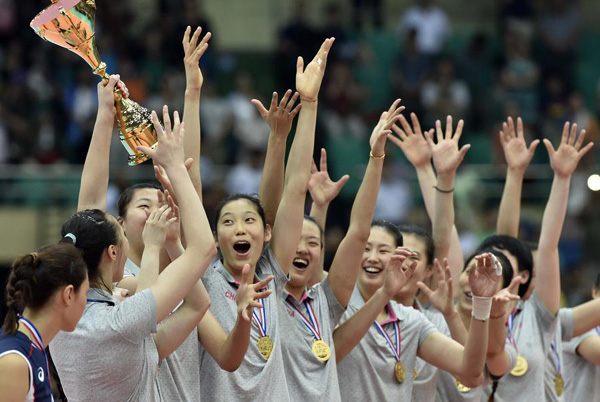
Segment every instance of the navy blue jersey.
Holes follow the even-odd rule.
[[[18,354],[26,361],[29,367],[29,391],[26,397],[25,401],[53,401],[50,382],[48,361],[44,350],[37,345],[24,334],[18,331],[13,335],[4,335],[0,336],[0,358],[9,354]]]

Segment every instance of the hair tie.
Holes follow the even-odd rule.
[[[32,258],[32,264],[33,268],[37,268],[39,259],[39,254],[36,252],[35,252],[30,253],[30,254]]]
[[[76,237],[75,235],[71,233],[68,233],[64,235],[64,237],[69,238],[72,240],[73,245],[77,244],[76,243]]]

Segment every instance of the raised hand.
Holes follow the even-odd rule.
[[[421,167],[431,162],[432,156],[432,152],[423,133],[418,119],[415,113],[411,113],[410,115],[413,126],[412,128],[403,115],[399,115],[399,121],[402,129],[395,124],[391,127],[396,136],[390,134],[388,137],[393,143],[399,147],[412,165],[416,168]],[[430,129],[428,134],[432,135],[434,130]]]
[[[429,132],[426,137],[432,152],[433,162],[438,175],[451,173],[455,173],[459,166],[462,162],[470,146],[469,144],[465,145],[459,150],[459,141],[462,134],[464,123],[462,119],[458,122],[455,132],[453,134],[453,126],[452,117],[448,115],[446,123],[446,129],[443,133],[442,126],[439,120],[436,121],[436,138],[437,142],[433,142],[433,134]]]
[[[491,309],[490,316],[495,317],[505,316],[507,312],[505,307],[511,302],[520,300],[519,295],[514,293],[517,289],[521,280],[521,276],[515,276],[507,287],[501,290],[493,296]]]
[[[184,164],[184,150],[183,146],[184,128],[184,123],[180,122],[178,111],[174,111],[174,122],[173,129],[171,129],[171,121],[169,115],[168,107],[165,105],[163,108],[163,120],[165,128],[163,131],[155,111],[152,111],[152,121],[156,131],[158,140],[158,145],[155,149],[144,146],[139,146],[135,148],[147,154],[157,163],[167,170],[179,164]]]
[[[524,171],[530,163],[532,159],[536,149],[539,144],[539,140],[532,141],[529,147],[527,147],[524,136],[523,124],[522,119],[518,116],[516,130],[512,117],[508,117],[507,122],[503,122],[501,130],[499,134],[505,157],[508,168]]]
[[[250,272],[250,264],[245,264],[242,270],[242,280],[236,294],[236,300],[238,315],[242,317],[247,322],[251,321],[254,308],[261,308],[261,304],[257,300],[267,298],[272,292],[272,290],[261,291],[270,282],[275,278],[272,275],[256,283],[251,283]]]
[[[328,54],[336,38],[329,38],[324,41],[319,50],[311,62],[304,69],[304,61],[302,57],[298,57],[297,61],[296,84],[296,91],[300,94],[301,100],[311,101],[315,101],[318,99],[318,95],[326,67]]]
[[[497,292],[498,284],[501,277],[501,270],[499,275],[498,272],[498,260],[490,253],[485,253],[475,257],[475,266],[468,267],[469,283],[473,296],[482,297],[493,297]]]
[[[176,222],[176,218],[171,215],[172,210],[169,206],[165,204],[151,213],[146,221],[142,235],[145,247],[163,247],[167,233],[172,225]]]
[[[120,80],[120,75],[111,75],[107,81],[103,80],[99,82],[97,86],[98,92],[98,113],[109,115],[114,117],[116,115],[115,98],[119,96],[129,97],[129,92],[123,81]]]
[[[401,115],[399,114],[406,108],[403,106],[398,106],[402,99],[396,99],[387,111],[382,113],[378,122],[371,134],[369,142],[371,149],[371,154],[376,157],[385,154],[385,144],[388,136],[391,136],[391,129],[395,122],[399,120]]]
[[[171,212],[169,215],[169,219],[174,218],[174,222],[170,225],[169,230],[166,237],[166,242],[174,242],[179,241],[181,237],[181,233],[180,216],[179,209],[174,200],[171,194],[168,190],[164,190],[164,201],[170,210],[171,208]]]
[[[437,272],[440,279],[436,290],[432,291],[427,285],[422,282],[418,282],[417,284],[419,288],[428,298],[433,306],[439,311],[445,315],[451,315],[455,310],[454,304],[453,285],[450,268],[448,261],[445,257],[442,266],[436,257],[434,260],[434,268]]]
[[[315,204],[322,206],[329,204],[339,193],[342,188],[349,179],[349,175],[344,175],[336,182],[332,181],[327,170],[327,156],[326,151],[323,147],[321,150],[320,166],[320,170],[317,169],[316,165],[313,160],[311,170],[311,174],[308,185],[308,188],[312,199]]]
[[[580,159],[593,147],[592,141],[582,148],[582,145],[585,137],[586,131],[583,129],[577,139],[577,124],[570,125],[568,121],[564,126],[560,145],[555,151],[550,141],[546,139],[543,140],[548,152],[551,166],[556,175],[563,177],[569,177],[575,170]]]
[[[385,268],[383,290],[391,299],[406,285],[412,276],[417,264],[417,261],[412,261],[408,267],[404,267],[404,262],[407,258],[416,255],[413,251],[404,247],[398,247],[390,258]]]
[[[299,93],[295,92],[291,99],[292,90],[287,90],[278,106],[277,104],[278,96],[277,92],[273,92],[270,108],[268,111],[258,99],[252,99],[250,103],[254,104],[264,121],[267,122],[270,128],[271,132],[280,137],[286,138],[290,131],[294,119],[301,109],[301,104],[298,104],[294,109],[294,105],[299,97]]]
[[[198,40],[202,31],[201,27],[197,27],[190,39],[191,28],[189,25],[185,31],[182,42],[184,51],[184,64],[186,75],[186,88],[193,90],[200,90],[203,83],[203,76],[199,67],[199,60],[208,48],[208,42],[211,37],[211,32],[206,33],[200,42],[198,44]]]

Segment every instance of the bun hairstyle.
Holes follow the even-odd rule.
[[[100,262],[105,249],[111,245],[116,245],[120,244],[119,234],[116,222],[109,220],[107,215],[104,211],[97,209],[86,209],[78,212],[65,221],[61,229],[61,234],[62,238],[60,242],[72,244],[80,251],[87,266],[90,286],[97,288],[105,288],[110,289],[110,287],[103,283],[99,269]]]
[[[71,285],[78,290],[87,277],[87,269],[80,252],[71,244],[56,244],[43,247],[37,251],[17,258],[12,265],[6,289],[6,296],[7,312],[4,322],[4,332],[14,334],[18,327],[18,317],[25,309],[38,310],[42,308],[55,293],[60,288]]]

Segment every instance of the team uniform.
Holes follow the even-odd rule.
[[[554,338],[551,344],[550,350],[547,356],[545,372],[545,387],[546,401],[551,402],[558,402],[569,401],[565,398],[564,391],[564,377],[565,373],[564,369],[563,342],[573,339],[574,321],[572,309],[568,308],[561,308],[558,313],[558,320]]]
[[[199,352],[198,331],[196,327],[176,350],[164,359],[160,361],[157,382],[158,391],[161,399],[165,401],[178,401],[195,402],[200,400],[199,366],[199,362],[198,358]],[[130,277],[139,277],[141,272],[140,268],[133,261],[127,259],[124,270],[123,278]],[[178,305],[173,312],[177,311]]]
[[[23,333],[18,331],[14,335],[8,334],[0,336],[0,358],[12,354],[20,355],[28,365],[29,373],[29,389],[24,402],[43,401],[53,401],[48,362],[42,340],[34,326],[22,317],[19,321],[19,326],[25,326],[34,338],[33,341]],[[5,333],[2,328],[0,333]]]
[[[200,344],[200,369],[201,399],[208,401],[255,401],[261,399],[275,400],[284,402],[290,400],[285,373],[281,340],[281,318],[279,310],[283,308],[281,299],[288,277],[284,274],[271,249],[268,245],[256,265],[255,276],[260,280],[274,274],[274,280],[267,285],[267,289],[273,289],[273,294],[259,301],[263,307],[254,309],[250,337],[250,343],[241,366],[234,372],[223,371],[218,364]],[[233,276],[224,267],[219,255],[213,261],[204,276],[203,281],[211,299],[211,311],[226,333],[230,333],[235,324],[237,317],[236,293],[239,285]]]
[[[565,390],[564,397],[565,401],[579,401],[600,402],[600,368],[583,358],[578,352],[579,345],[588,338],[600,336],[600,326],[580,336],[562,344],[563,352]]]
[[[103,402],[107,400],[122,401],[160,401],[156,380],[158,369],[158,353],[152,334],[156,332],[157,308],[155,299],[150,289],[146,289],[128,298],[121,302],[105,291],[91,287],[87,294],[88,303],[74,332],[59,332],[50,343],[50,350],[68,401]]]
[[[289,393],[291,401],[329,401],[333,402],[341,400],[339,388],[335,350],[333,343],[333,330],[344,313],[345,309],[336,298],[326,277],[323,281],[308,289],[299,302],[284,289],[282,302],[285,308],[280,309],[281,323],[281,340],[283,351],[284,364],[287,380]]]
[[[360,342],[338,365],[338,375],[342,400],[347,401],[368,401],[383,400],[388,401],[411,400],[413,389],[414,374],[416,366],[416,357],[418,349],[428,336],[437,330],[420,312],[391,301],[387,306],[388,319],[382,324],[374,322]],[[348,307],[340,322],[345,322],[366,303],[356,286]]]

